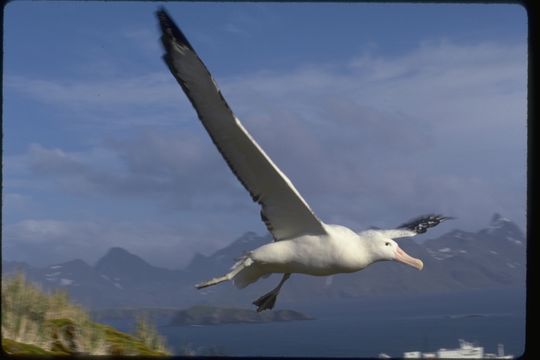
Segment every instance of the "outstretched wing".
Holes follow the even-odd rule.
[[[399,226],[398,229],[406,229],[412,231],[417,234],[425,233],[428,229],[437,225],[446,220],[453,219],[453,217],[447,217],[440,215],[424,215],[426,216],[421,216]]]
[[[261,205],[261,217],[276,241],[307,234],[322,234],[326,233],[323,225],[304,200],[284,173],[278,168],[253,139],[230,109],[209,72],[184,35],[162,8],[157,13],[162,33],[161,40],[165,49],[164,60],[191,102],[209,135],[230,168],[255,201]]]
[[[433,227],[446,220],[453,219],[453,217],[447,217],[440,215],[424,215],[426,216],[421,216],[401,225],[394,229],[383,230],[379,229],[374,229],[388,238],[395,239],[407,237],[412,237],[422,233],[426,233],[427,229]]]

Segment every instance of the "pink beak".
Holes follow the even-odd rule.
[[[397,247],[395,256],[395,260],[399,261],[407,265],[413,266],[419,270],[422,270],[423,266],[423,262],[420,259],[414,258],[409,255],[401,249],[402,248]]]

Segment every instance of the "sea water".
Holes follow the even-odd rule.
[[[314,316],[315,320],[250,324],[230,324],[199,326],[159,326],[158,331],[166,337],[169,347],[178,355],[189,349],[201,353],[210,349],[222,355],[235,356],[347,357],[377,357],[381,352],[398,358],[406,351],[435,351],[440,348],[458,348],[458,339],[464,339],[484,347],[485,352],[497,353],[497,344],[504,344],[505,352],[518,356],[524,352],[525,330],[525,303],[523,290],[483,290],[452,294],[370,297],[363,299],[352,299],[314,303],[280,304],[280,308],[293,309]]]

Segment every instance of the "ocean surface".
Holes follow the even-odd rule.
[[[362,357],[377,357],[381,352],[398,358],[406,351],[435,351],[440,348],[458,348],[458,338],[484,346],[485,352],[496,353],[498,344],[503,344],[506,352],[518,357],[525,350],[525,295],[523,290],[478,290],[459,293],[415,296],[386,296],[325,302],[278,304],[277,308],[298,310],[316,319],[307,321],[279,322],[260,324],[229,324],[209,326],[170,326],[158,323],[158,330],[167,340],[168,346],[178,355],[187,350],[202,354],[219,354],[229,356]],[[125,330],[132,324],[111,323]]]

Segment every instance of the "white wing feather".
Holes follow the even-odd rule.
[[[251,195],[253,199],[261,205],[261,217],[276,241],[307,234],[325,234],[324,225],[316,216],[288,178],[272,161],[254,140],[233,113],[226,102],[208,70],[180,30],[164,10],[159,10],[157,14],[160,22],[162,33],[161,39],[166,52],[163,57],[170,70],[181,86],[194,107],[203,125],[230,168]]]

